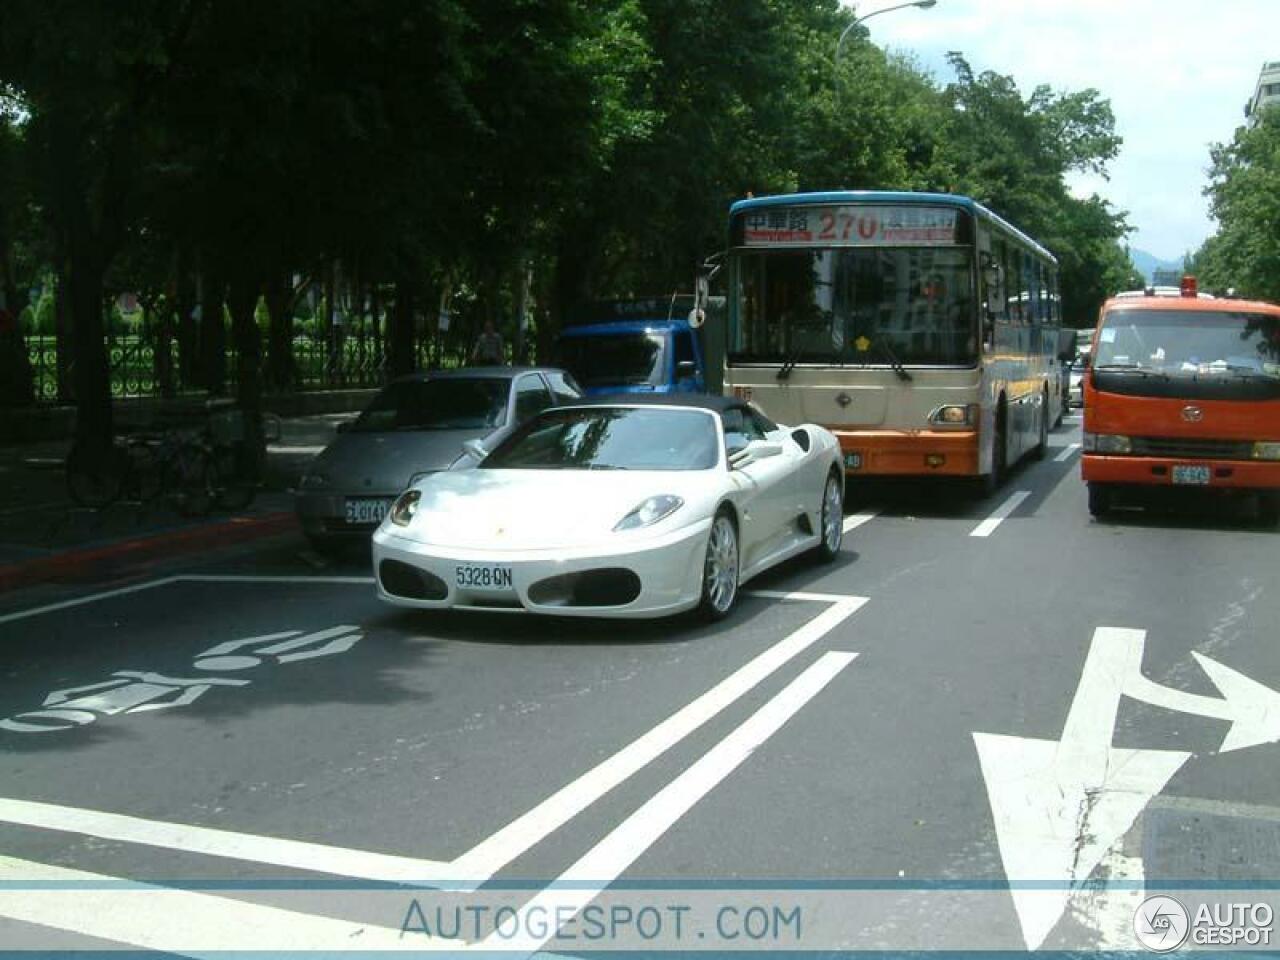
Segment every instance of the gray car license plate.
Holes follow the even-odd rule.
[[[1211,471],[1209,466],[1201,465],[1174,465],[1172,469],[1172,483],[1178,485],[1209,485],[1211,477]]]
[[[513,590],[512,569],[506,566],[489,564],[463,564],[455,567],[455,585],[460,590],[478,590],[507,592]]]
[[[352,498],[345,501],[345,517],[347,524],[374,525],[381,523],[390,507],[392,500],[384,498]]]

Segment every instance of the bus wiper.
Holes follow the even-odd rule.
[[[797,337],[796,342],[785,361],[776,374],[776,379],[782,381],[788,380],[802,353],[805,345],[804,338]],[[795,324],[792,329],[794,333],[811,332],[815,330],[821,332],[824,328],[819,324]]]
[[[885,338],[875,338],[873,343],[881,352],[885,356],[898,379],[904,382],[913,382],[913,377],[906,369]]]

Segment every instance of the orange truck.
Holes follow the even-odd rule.
[[[1197,293],[1194,277],[1185,277],[1180,288],[1118,295],[1104,303],[1094,336],[1090,364],[1084,376],[1084,431],[1081,475],[1088,485],[1089,512],[1100,517],[1129,496],[1156,487],[1200,488],[1227,494],[1256,496],[1260,520],[1269,525],[1280,523],[1280,306],[1263,302],[1213,298]]]

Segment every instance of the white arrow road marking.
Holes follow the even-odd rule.
[[[1021,490],[1013,494],[975,528],[969,536],[982,538],[989,537],[1018,507],[1025,500],[1031,495],[1031,491]]]
[[[614,881],[691,808],[744,761],[855,659],[857,653],[829,651],[667,786],[652,797],[519,911],[522,920],[513,927],[523,933],[523,939],[508,939],[494,933],[478,949],[520,950],[531,954],[557,935],[554,926],[544,924],[545,936],[533,935],[538,926],[527,921],[530,916],[555,917],[560,925],[579,912]]]
[[[316,915],[192,891],[133,882],[109,876],[0,856],[0,916],[38,925],[169,954],[205,958],[232,951],[263,953],[327,952],[335,956],[353,951],[456,951],[465,945],[456,940],[403,938],[399,929]]]
[[[1103,627],[1096,630],[1060,741],[977,733],[973,735],[989,797],[1000,853],[1027,948],[1037,950],[1059,919],[1073,893],[1087,880],[1106,852],[1126,833],[1149,800],[1158,793],[1192,754],[1180,751],[1113,748],[1111,744],[1120,698],[1128,678],[1140,672],[1143,632]]]

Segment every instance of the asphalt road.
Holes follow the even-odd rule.
[[[725,624],[562,622],[507,615],[422,615],[385,608],[372,596],[365,557],[317,566],[298,542],[207,559],[95,593],[68,590],[0,600],[0,945],[34,950],[117,945],[190,954],[247,947],[413,949],[435,944],[424,932],[530,953],[613,949],[1133,949],[1133,914],[1151,892],[1173,883],[1191,903],[1213,884],[1280,886],[1280,647],[1275,533],[1213,503],[1092,522],[1078,475],[1078,421],[1052,434],[1049,458],[1022,466],[988,502],[924,484],[855,489],[843,557],[830,567],[794,562],[756,582]],[[436,906],[509,904],[509,935],[442,921]],[[562,937],[531,922],[539,905],[560,910]],[[603,909],[602,934],[584,920],[588,904]]]

